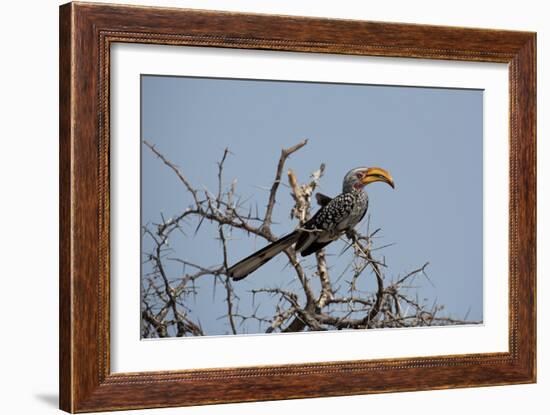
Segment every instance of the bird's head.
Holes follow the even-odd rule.
[[[394,184],[392,176],[387,170],[377,167],[361,167],[353,169],[346,174],[343,184],[343,191],[347,192],[353,189],[361,189],[366,185],[375,182],[384,182],[394,188]]]

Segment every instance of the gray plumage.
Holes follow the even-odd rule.
[[[367,212],[368,204],[368,197],[363,189],[364,185],[362,181],[366,168],[356,168],[347,173],[344,179],[342,193],[332,199],[326,195],[316,194],[317,203],[322,206],[313,217],[293,232],[284,236],[271,244],[247,257],[228,269],[228,275],[236,281],[244,278],[281,252],[295,244],[295,251],[304,256],[317,252],[325,246],[338,238],[347,231],[352,229],[360,222]]]

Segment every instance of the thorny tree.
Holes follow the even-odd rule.
[[[283,272],[292,272],[295,283],[289,286],[277,285],[253,289],[246,293],[248,298],[237,294],[232,282],[226,273],[228,266],[228,249],[234,233],[239,232],[246,236],[262,238],[266,244],[277,239],[271,229],[277,194],[282,183],[286,159],[307,144],[306,139],[292,147],[282,150],[268,197],[265,215],[253,214],[248,202],[241,202],[236,193],[236,180],[228,188],[224,188],[224,164],[231,152],[225,149],[217,168],[217,189],[215,194],[195,187],[180,168],[173,163],[153,145],[146,141],[144,143],[166,167],[172,170],[183,186],[182,190],[190,195],[193,204],[169,220],[161,215],[160,223],[145,224],[142,228],[142,238],[150,238],[152,249],[143,253],[150,272],[142,276],[142,337],[202,336],[210,334],[201,324],[200,317],[192,313],[193,297],[207,287],[223,286],[225,314],[220,317],[226,319],[230,333],[241,334],[246,321],[256,321],[262,332],[291,332],[339,329],[362,329],[396,327],[410,327],[475,323],[464,319],[454,319],[440,315],[443,306],[419,300],[411,284],[414,278],[423,277],[429,281],[425,272],[428,262],[401,277],[387,278],[385,259],[377,253],[385,246],[374,247],[375,236],[381,229],[369,230],[364,234],[354,231],[344,236],[345,250],[351,250],[349,263],[340,275],[331,275],[331,267],[324,249],[316,253],[313,267],[305,266],[292,247],[285,250],[289,265]],[[215,266],[193,263],[176,255],[169,243],[172,234],[193,223],[199,233],[204,220],[216,225],[221,252],[219,256],[213,256],[212,261],[223,260]],[[288,169],[287,178],[294,204],[289,216],[302,224],[310,218],[314,192],[323,175],[325,167],[323,163],[305,183],[300,183],[293,171]],[[247,314],[240,311],[242,301],[259,302],[261,296],[270,296],[271,311],[261,316],[257,307]],[[171,276],[167,262],[176,262],[182,265],[182,273]],[[373,278],[376,283],[373,290],[366,290],[359,280]],[[206,279],[212,280],[213,284],[199,284]]]

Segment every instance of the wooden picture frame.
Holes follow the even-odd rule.
[[[98,4],[70,3],[60,7],[60,408],[69,412],[83,412],[328,396],[526,383],[536,381],[536,34],[524,32],[235,13]],[[117,42],[270,50],[505,63],[509,65],[510,144],[509,235],[509,352],[494,353],[254,367],[135,373],[110,373],[109,206],[109,93],[110,45]]]

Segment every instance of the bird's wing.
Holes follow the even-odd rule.
[[[304,228],[308,229],[333,230],[338,224],[349,216],[356,202],[354,197],[349,193],[342,193],[329,201],[327,204],[320,209],[316,213],[311,219],[304,224]]]
[[[318,205],[322,207],[326,206],[332,199],[332,198],[319,192],[315,194],[315,197]]]
[[[304,257],[312,254],[315,253],[323,248],[332,242],[332,240],[328,240],[323,242],[315,241],[308,246],[307,248],[303,249],[300,253],[302,257]]]
[[[353,208],[355,201],[352,195],[348,193],[343,193],[330,200],[327,204],[317,211],[313,217],[302,226],[303,230],[296,243],[295,249],[299,252],[304,252],[315,242],[323,242],[327,241],[327,236],[332,235],[340,223],[346,219],[350,214]]]

